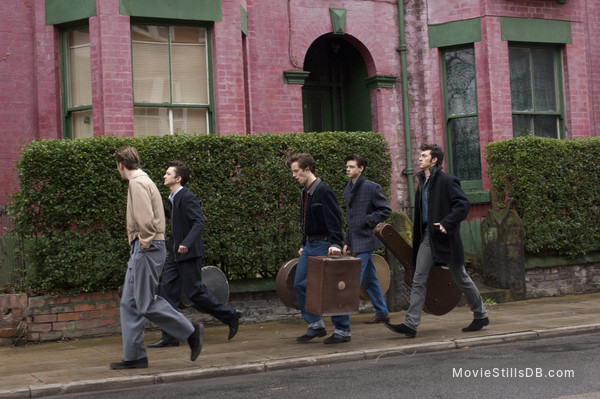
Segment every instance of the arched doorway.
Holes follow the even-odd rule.
[[[304,70],[311,73],[306,79],[302,90],[304,127],[304,132],[327,131],[372,131],[370,96],[365,80],[368,76],[366,64],[358,50],[344,38],[330,34],[319,37],[308,49],[304,62]]]

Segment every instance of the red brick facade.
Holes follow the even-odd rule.
[[[375,87],[370,90],[372,129],[384,135],[390,146],[394,165],[392,206],[396,209],[406,209],[408,202],[407,178],[401,171],[411,168],[406,159],[400,53],[398,5],[395,1],[371,0],[324,1],[320,0],[221,0],[222,19],[211,25],[215,134],[245,134],[303,132],[302,85],[284,83],[284,71],[303,70],[305,57],[311,45],[322,36],[333,32],[329,8],[345,9],[346,13],[345,39],[361,53],[369,76],[390,75],[399,77],[391,88]],[[429,26],[477,18],[481,21],[481,40],[474,43],[476,67],[483,189],[490,189],[486,178],[483,146],[487,143],[512,137],[511,100],[507,41],[502,38],[500,17],[569,21],[571,29],[571,43],[562,46],[562,74],[567,138],[598,136],[595,120],[600,120],[600,47],[600,0],[484,0],[405,0],[403,4],[407,55],[408,106],[410,114],[410,147],[415,163],[420,142],[431,141],[446,145],[440,50],[429,46]],[[18,2],[0,2],[0,119],[3,125],[0,140],[0,171],[3,177],[0,187],[0,204],[6,203],[18,187],[15,165],[23,146],[37,138],[63,138],[60,27],[46,24],[45,0],[25,0]],[[120,0],[96,0],[96,15],[89,18],[94,135],[133,135],[133,109],[130,17],[119,13]],[[242,36],[242,6],[248,15],[248,36]]]

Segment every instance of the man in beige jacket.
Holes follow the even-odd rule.
[[[148,368],[148,361],[143,340],[146,319],[150,320],[172,336],[182,341],[187,340],[191,350],[190,361],[196,360],[202,348],[203,327],[190,322],[164,299],[156,294],[160,275],[166,257],[166,249],[164,240],[165,226],[164,210],[160,194],[154,182],[140,168],[140,160],[137,150],[133,147],[121,147],[115,154],[117,166],[122,178],[129,181],[127,204],[126,225],[131,251],[121,297],[120,310],[124,360],[110,364],[110,369]]]

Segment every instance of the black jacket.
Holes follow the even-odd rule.
[[[306,194],[308,196],[306,208],[306,213],[303,225],[303,231],[302,246],[306,245],[307,236],[327,236],[331,245],[341,249],[343,241],[342,224],[342,216],[335,192],[318,178]],[[304,213],[304,202],[302,199],[301,206],[301,224]]]
[[[181,261],[199,257],[205,254],[202,239],[202,233],[205,223],[205,218],[197,197],[184,186],[174,197],[171,216],[172,229],[167,248],[175,257],[177,261]],[[180,245],[188,246],[188,252],[180,255],[177,251]]]
[[[430,235],[433,256],[433,260],[436,264],[453,265],[464,265],[464,249],[460,234],[460,224],[469,214],[470,202],[461,187],[459,178],[441,171],[442,167],[437,165],[430,168],[431,175],[429,179],[427,203],[428,216],[427,229]],[[413,262],[415,266],[419,246],[423,238],[422,209],[421,197],[423,184],[425,180],[425,173],[422,171],[417,174],[419,185],[415,197],[415,209],[413,231]],[[442,233],[432,223],[440,223],[446,229],[447,234]]]

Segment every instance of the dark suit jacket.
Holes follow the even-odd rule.
[[[470,202],[461,187],[460,180],[455,176],[442,172],[441,167],[436,165],[430,168],[431,173],[428,186],[427,207],[428,217],[427,228],[430,238],[433,257],[433,261],[438,264],[451,265],[464,265],[464,249],[460,233],[460,224],[469,214]],[[416,264],[418,249],[423,238],[422,209],[421,201],[423,184],[425,180],[425,175],[422,171],[417,174],[420,183],[416,192],[413,231],[413,263]],[[433,223],[442,223],[448,234],[441,233],[439,229],[434,227]]]
[[[374,182],[367,180],[361,175],[354,186],[350,180],[345,188],[343,193],[346,203],[347,231],[346,233],[345,244],[349,246],[351,251],[356,254],[364,252],[371,252],[382,247],[382,242],[372,233],[377,224],[386,220],[392,212],[387,200],[383,194],[381,186]]]
[[[171,215],[171,222],[172,226],[171,235],[168,242],[168,248],[174,255],[177,261],[182,261],[203,256],[205,254],[202,239],[202,232],[205,225],[205,218],[197,197],[185,187],[184,187],[174,196]],[[188,246],[188,252],[180,255],[177,251],[180,245]]]

